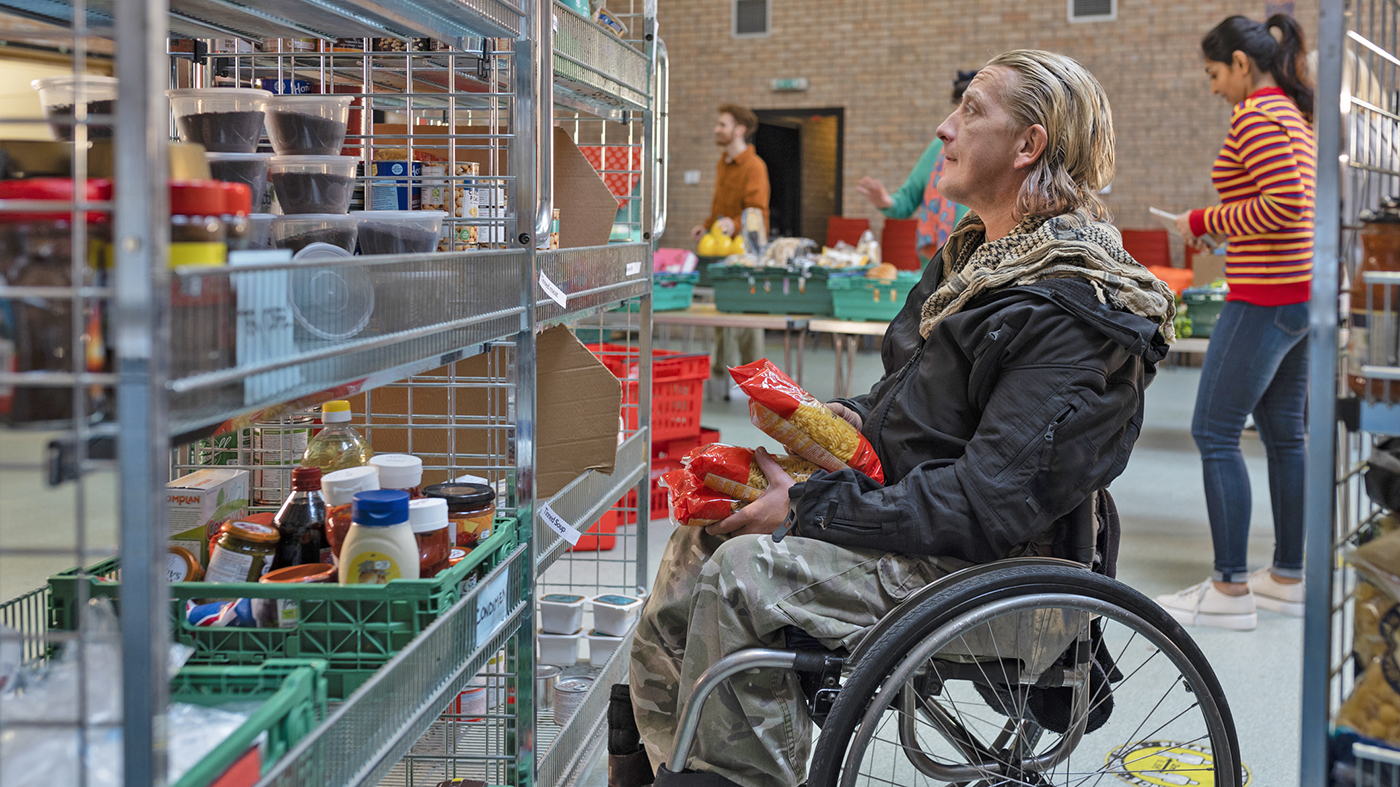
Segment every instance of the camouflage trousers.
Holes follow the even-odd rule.
[[[848,548],[794,536],[776,544],[769,536],[715,537],[700,528],[679,527],[670,539],[636,631],[630,667],[631,694],[638,728],[653,768],[663,764],[669,756],[681,709],[704,670],[721,658],[746,648],[784,648],[786,626],[796,626],[830,647],[853,647],[861,635],[915,590],[961,566],[940,559]],[[706,704],[687,768],[715,773],[745,787],[795,787],[806,782],[813,730],[795,672],[777,669],[756,669],[741,673],[716,689]]]

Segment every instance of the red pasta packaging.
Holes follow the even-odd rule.
[[[868,440],[848,422],[834,413],[765,358],[753,363],[729,369],[731,376],[750,399],[751,420],[760,429],[783,444],[789,451],[829,471],[837,471],[848,466],[883,484],[884,478],[880,462]]]
[[[669,471],[661,477],[661,485],[668,489],[669,505],[672,519],[676,524],[686,526],[708,526],[729,516],[742,506],[741,502],[702,485],[687,468]]]
[[[753,502],[768,488],[768,480],[750,449],[715,443],[693,449],[682,458],[682,462],[703,485],[743,502]],[[814,464],[798,456],[778,456],[773,459],[796,481],[804,481],[819,468]]]

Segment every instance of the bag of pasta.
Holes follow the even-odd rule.
[[[1368,581],[1361,579],[1356,586],[1354,605],[1353,651],[1360,664],[1366,664],[1383,655],[1398,643],[1391,642],[1400,621],[1400,613],[1397,609],[1397,602]]]
[[[741,502],[702,485],[687,468],[669,471],[661,477],[660,485],[668,489],[668,499],[671,519],[674,524],[682,526],[705,527],[728,517],[742,506]]]
[[[682,463],[704,486],[744,502],[753,502],[768,488],[768,480],[750,449],[715,443],[692,449],[681,459]],[[804,481],[819,468],[814,464],[798,456],[778,456],[773,459],[796,481]]]
[[[1391,653],[1373,660],[1351,694],[1338,711],[1335,722],[1338,728],[1348,728],[1363,736],[1383,743],[1389,746],[1400,746],[1400,689],[1400,666],[1395,663],[1395,654]]]
[[[872,447],[860,432],[799,386],[767,359],[730,369],[732,377],[750,399],[751,421],[760,429],[783,444],[790,452],[808,460],[823,469],[834,472],[849,466],[883,485],[884,479],[881,464]]]

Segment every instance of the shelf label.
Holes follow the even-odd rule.
[[[477,598],[475,637],[474,646],[479,647],[504,624],[510,606],[508,596],[510,571],[508,570],[500,573],[498,577],[485,585]]]
[[[567,296],[562,289],[555,285],[542,270],[539,274],[539,285],[546,295],[557,303],[562,308],[567,308]]]
[[[631,277],[641,274],[642,264],[639,260],[638,262],[631,262],[626,264],[626,276]]]
[[[559,29],[559,19],[557,14],[552,14],[552,31],[557,33]]]
[[[542,504],[539,508],[539,514],[543,522],[572,545],[576,545],[580,538],[581,533],[562,517],[552,510],[548,504]]]

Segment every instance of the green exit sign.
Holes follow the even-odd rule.
[[[807,78],[788,78],[786,79],[773,79],[771,83],[773,92],[798,92],[808,90],[809,84]]]

